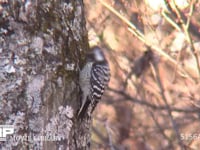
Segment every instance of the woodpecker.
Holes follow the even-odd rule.
[[[81,105],[80,109],[78,113],[78,117],[81,118],[88,113],[88,115],[92,114],[92,113],[95,108],[97,104],[100,100],[103,94],[105,89],[108,85],[110,78],[110,70],[109,65],[103,52],[100,47],[96,46],[91,48],[91,52],[87,55],[86,62],[85,66],[83,68],[80,73],[79,78],[79,82],[82,93],[81,100]]]

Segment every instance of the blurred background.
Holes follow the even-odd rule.
[[[92,141],[91,145],[93,150],[179,150],[183,149],[194,150],[200,150],[200,78],[200,64],[199,66],[200,49],[200,2],[197,0],[117,0],[84,0],[87,23],[87,27],[91,46],[96,44],[102,47],[110,64],[111,72],[111,79],[108,89],[104,94],[103,99],[99,104],[94,113],[93,126]]]

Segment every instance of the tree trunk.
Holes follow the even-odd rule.
[[[82,121],[78,121],[76,116],[80,105],[80,90],[78,84],[78,77],[80,69],[84,63],[85,53],[89,49],[85,22],[83,4],[82,0],[48,0],[50,1],[42,0],[16,0],[4,1],[0,0],[0,90],[0,125],[14,125],[14,134],[8,135],[6,141],[0,142],[0,149],[8,150],[13,149],[18,150],[35,149],[62,150],[67,149],[71,150],[88,149],[90,138],[90,132],[91,120],[87,119]]]

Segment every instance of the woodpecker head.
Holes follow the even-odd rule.
[[[91,52],[89,53],[89,57],[93,57],[91,58],[96,62],[104,62],[106,60],[103,52],[100,47],[96,46],[91,48]]]

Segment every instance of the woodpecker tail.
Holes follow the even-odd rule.
[[[90,106],[90,101],[88,99],[88,97],[83,107],[79,109],[82,109],[80,110],[79,111],[77,117],[78,115],[78,119],[82,119],[81,120],[87,116],[88,116],[87,112],[88,110],[89,104]]]

